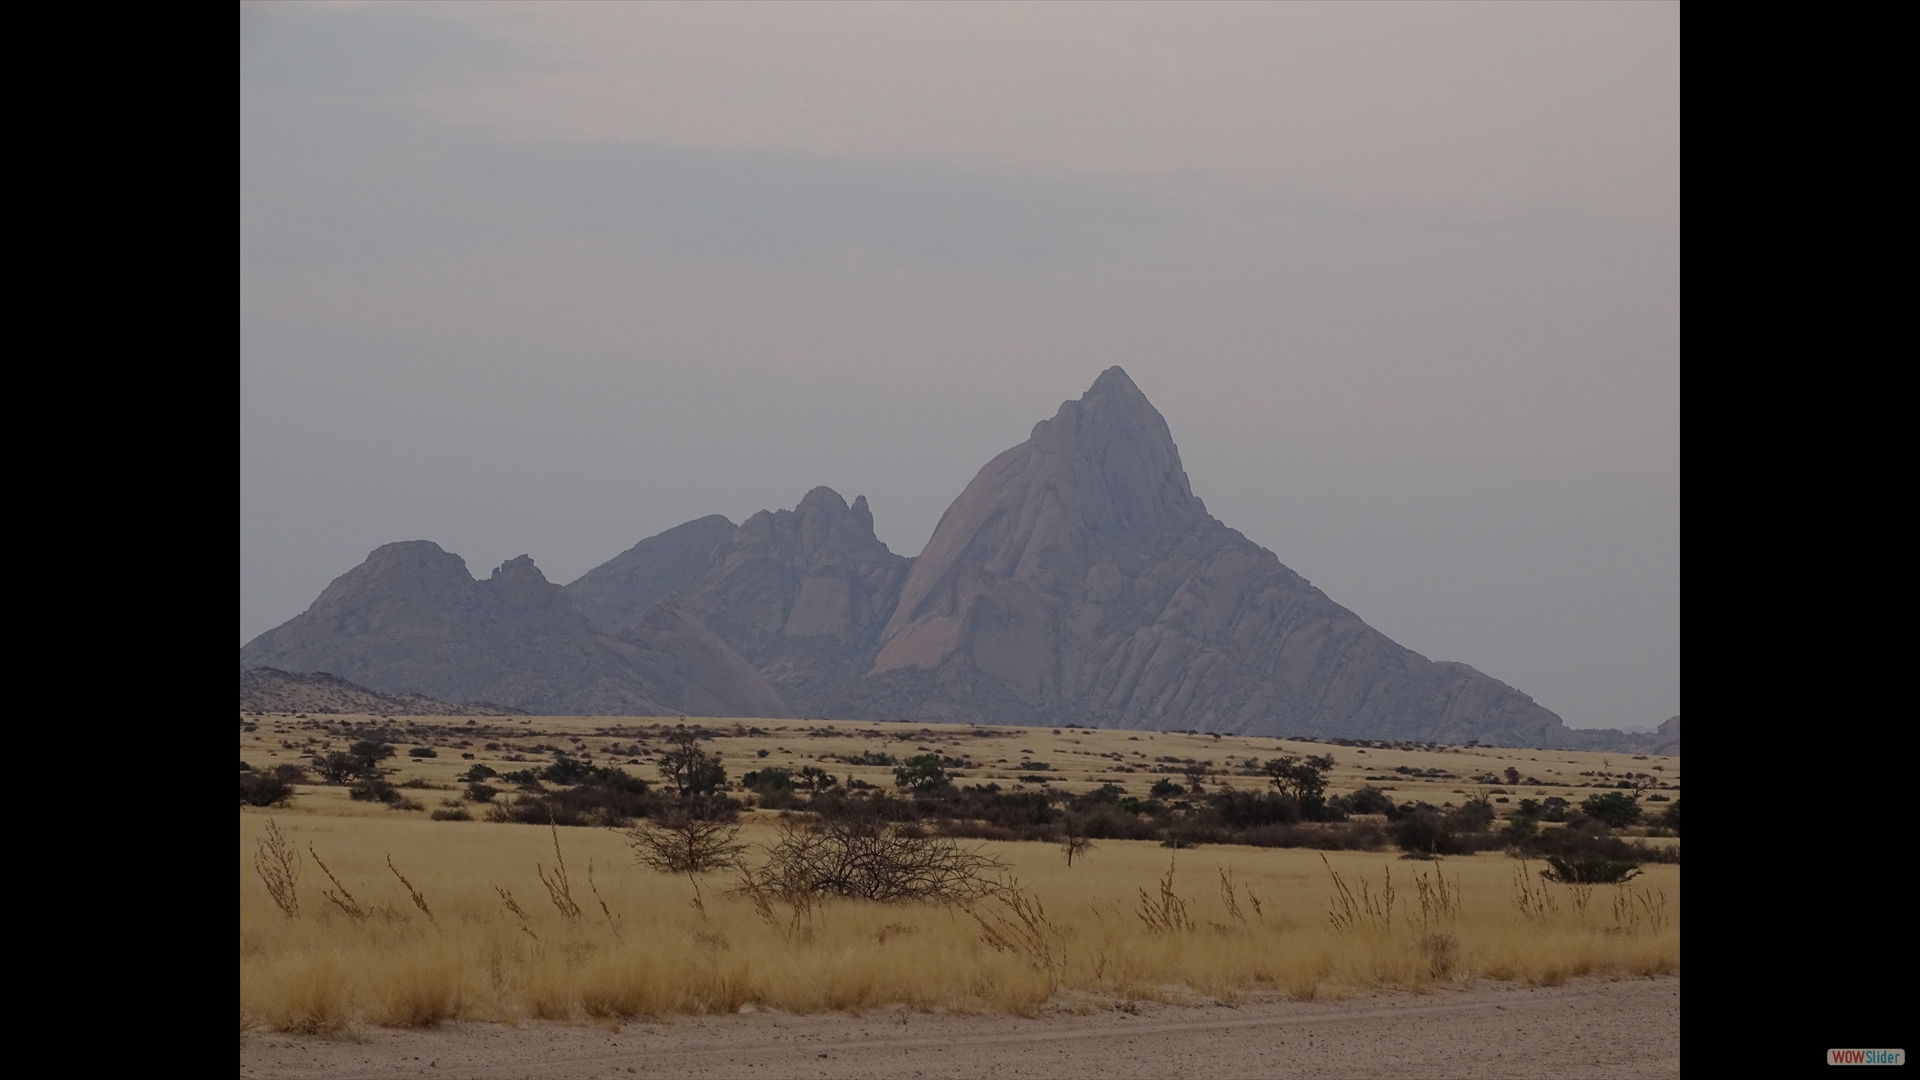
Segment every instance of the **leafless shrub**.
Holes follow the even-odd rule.
[[[884,902],[936,902],[965,904],[992,896],[1001,888],[997,877],[1008,869],[1004,863],[976,848],[966,848],[950,837],[930,835],[879,820],[840,818],[807,823],[782,822],[780,839],[768,849],[766,861],[758,868],[741,867],[744,876],[761,891],[778,897],[828,895]],[[751,896],[753,889],[743,886],[738,892]]]
[[[714,811],[696,804],[669,809],[654,817],[640,820],[624,832],[640,863],[664,872],[678,874],[700,873],[731,864],[746,848],[737,841],[739,829],[734,813]]]
[[[1061,845],[1068,867],[1072,866],[1075,859],[1083,856],[1095,846],[1086,834],[1085,824],[1074,814],[1067,814],[1061,840]]]

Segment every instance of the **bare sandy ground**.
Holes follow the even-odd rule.
[[[241,1037],[240,1076],[249,1078],[446,1077],[503,1078],[642,1077],[1047,1077],[1152,1078],[1319,1077],[1510,1077],[1543,1078],[1678,1077],[1680,1038],[1679,977],[1613,981],[1577,980],[1552,989],[1483,983],[1471,990],[1401,993],[1320,1002],[1250,999],[1236,1005],[1174,1006],[1139,1003],[1132,1013],[1111,1008],[1079,1016],[1070,1008],[1047,1009],[1032,1017],[931,1015],[903,1010],[804,1016],[764,1013],[613,1025],[456,1023],[425,1030],[368,1030],[349,1038],[250,1033]]]

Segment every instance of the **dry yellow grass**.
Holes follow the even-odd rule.
[[[1419,864],[1380,854],[1214,847],[1182,851],[1163,892],[1172,852],[1151,843],[1107,841],[1070,869],[1051,844],[992,844],[1024,888],[1018,908],[998,900],[967,909],[828,901],[798,923],[783,909],[769,922],[748,900],[727,896],[728,875],[674,878],[638,868],[619,834],[603,830],[557,830],[568,877],[560,886],[553,831],[527,826],[448,822],[304,795],[300,812],[241,812],[241,1021],[287,1030],[325,1030],[356,1022],[409,1026],[447,1019],[589,1018],[734,1011],[747,1004],[790,1011],[861,1010],[897,1005],[923,1010],[1022,1011],[1057,995],[1094,1007],[1136,1000],[1226,999],[1269,988],[1305,999],[1385,986],[1421,989],[1485,978],[1551,984],[1586,974],[1651,975],[1678,971],[1679,867],[1654,865],[1626,891],[1604,886],[1584,899],[1530,875],[1527,903],[1516,903],[1516,861],[1496,854]],[[299,854],[298,917],[285,916],[260,879],[254,860],[271,816]],[[750,826],[746,839],[767,839],[765,823]]]

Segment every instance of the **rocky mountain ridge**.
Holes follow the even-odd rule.
[[[596,629],[563,588],[548,581],[527,555],[508,560],[483,581],[470,577],[463,560],[427,540],[386,544],[329,586],[306,612],[243,646],[240,666],[303,672],[326,671],[383,693],[418,693],[445,700],[484,699],[544,714],[786,716],[785,704],[744,659],[672,603],[655,603],[617,636]]]
[[[309,612],[247,645],[241,665],[331,670],[380,689],[487,698],[538,711],[777,716],[1090,726],[1569,747],[1656,740],[1613,732],[1575,732],[1525,694],[1464,664],[1432,661],[1384,637],[1251,540],[1212,517],[1192,490],[1166,421],[1117,366],[983,468],[944,514],[922,554],[908,560],[877,539],[868,502],[816,487],[793,510],[761,511],[738,526],[715,514],[650,537],[560,589],[522,557],[475,583],[458,559],[425,542],[384,547],[328,589]]]

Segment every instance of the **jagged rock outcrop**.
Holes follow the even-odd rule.
[[[544,714],[787,716],[779,696],[713,634],[677,607],[659,607],[618,638],[596,630],[560,586],[550,583],[526,555],[506,562],[486,580],[474,580],[463,560],[428,541],[383,545],[358,567],[332,582],[305,613],[255,639],[241,650],[241,668],[271,667],[294,672],[326,671],[384,693],[414,693],[455,700],[483,699]]]
[[[872,514],[863,495],[849,504],[831,488],[819,487],[807,493],[793,510],[760,511],[729,532],[695,581],[660,591],[661,603],[675,605],[711,629],[740,654],[802,715],[869,718],[879,714],[863,705],[863,677],[872,666],[881,631],[894,610],[911,561],[890,551],[875,535]],[[675,537],[716,535],[721,517],[687,523],[645,541],[567,586],[584,611],[618,611],[637,590],[609,599],[627,581],[666,582],[694,565],[697,545]]]
[[[685,606],[750,661],[800,714],[811,716],[870,715],[858,706],[862,678],[872,663],[881,632],[892,612],[912,561],[890,551],[874,534],[872,514],[863,495],[849,505],[831,488],[819,487],[807,493],[795,509],[756,513],[741,525],[703,580],[685,594]]]
[[[565,587],[582,613],[597,627],[612,634],[632,625],[657,600],[700,583],[738,527],[723,515],[711,515],[685,523],[642,540],[622,554],[598,566]]]
[[[901,590],[899,603],[882,633],[865,700],[905,717],[1201,730],[1264,735],[1299,734],[1557,745],[1567,732],[1559,718],[1518,691],[1463,664],[1433,662],[1387,639],[1236,531],[1213,519],[1191,489],[1166,423],[1121,369],[1104,372],[1087,393],[1035,427],[1029,440],[990,461],[948,510]]]
[[[325,672],[301,673],[269,668],[242,669],[239,680],[239,708],[241,713],[293,713],[410,716],[494,716],[523,714],[521,710],[486,702],[447,703],[418,693],[384,694]]]

